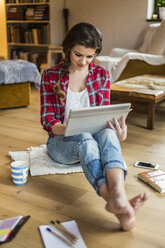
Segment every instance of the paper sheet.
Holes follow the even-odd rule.
[[[41,234],[45,247],[46,248],[52,248],[56,247],[61,248],[66,248],[71,247],[68,245],[64,242],[48,231],[47,232],[47,227],[51,228],[53,230],[58,234],[64,238],[66,237],[64,235],[59,232],[56,228],[51,225],[42,225],[38,227],[40,228],[39,229],[41,233]],[[62,223],[69,231],[76,235],[78,239],[76,243],[72,246],[74,248],[87,248],[87,246],[85,244],[79,231],[78,225],[77,225],[76,221],[72,220],[74,221],[64,222]]]

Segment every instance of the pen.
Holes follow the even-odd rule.
[[[48,231],[57,237],[64,242],[70,246],[72,246],[72,244],[61,236],[56,233],[56,232],[49,228],[47,228],[47,232]]]

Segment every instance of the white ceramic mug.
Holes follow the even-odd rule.
[[[26,184],[28,176],[28,163],[25,161],[16,161],[11,163],[11,169],[12,179],[15,185],[19,185],[20,186]]]

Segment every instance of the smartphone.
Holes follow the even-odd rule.
[[[157,164],[150,163],[142,162],[137,161],[134,165],[136,167],[138,167],[150,169],[158,169],[159,165]]]

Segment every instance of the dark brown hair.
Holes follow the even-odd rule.
[[[65,55],[64,61],[64,65],[61,71],[60,77],[58,81],[54,86],[53,89],[54,93],[60,97],[60,100],[63,105],[63,101],[65,98],[65,92],[62,91],[61,88],[60,82],[62,78],[67,72],[70,65],[70,52],[72,48],[76,45],[82,45],[86,47],[87,48],[92,48],[96,49],[96,53],[97,55],[101,52],[102,48],[102,37],[101,33],[96,27],[91,24],[87,23],[78,23],[71,28],[67,34],[63,42],[63,51]]]

